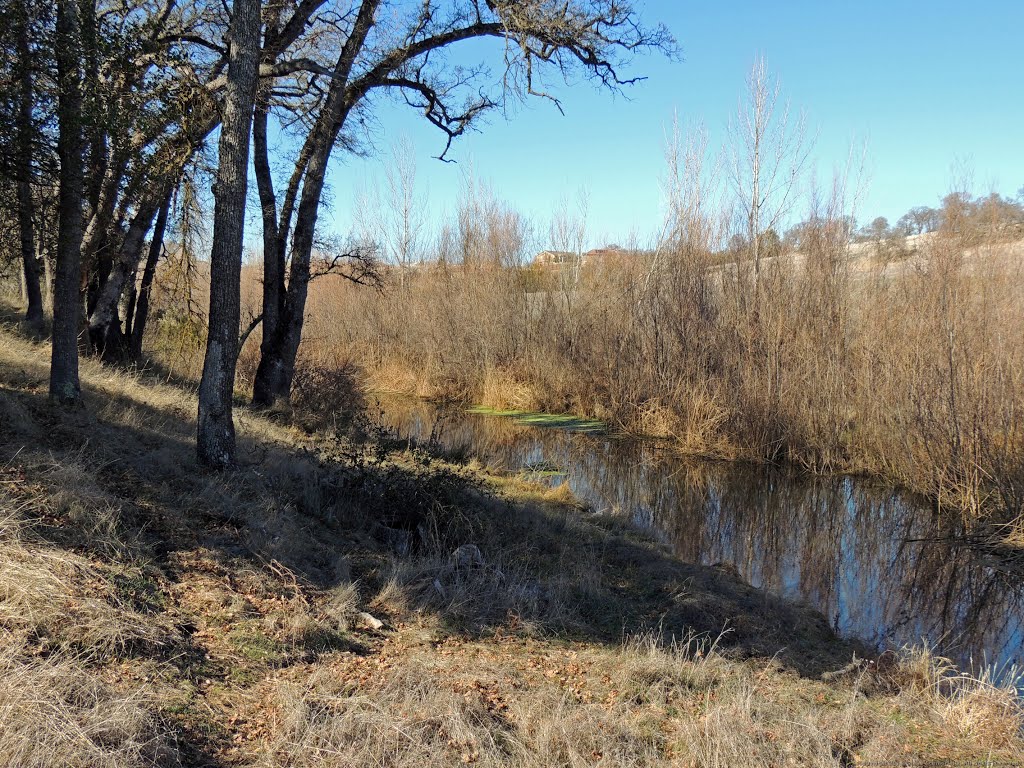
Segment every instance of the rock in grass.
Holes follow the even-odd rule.
[[[385,627],[383,622],[367,612],[361,612],[357,615],[358,623],[361,625],[374,630],[380,630]]]
[[[458,568],[463,568],[482,567],[484,564],[484,558],[479,548],[473,544],[464,544],[455,549],[451,555],[451,562]]]

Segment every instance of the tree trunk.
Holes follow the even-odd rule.
[[[335,65],[330,92],[308,140],[302,149],[289,192],[297,188],[298,177],[304,172],[291,249],[291,262],[282,313],[276,331],[271,333],[264,324],[264,343],[261,347],[261,357],[254,382],[253,403],[269,407],[279,400],[288,400],[303,327],[314,235],[327,167],[333,146],[352,106],[346,98],[346,86],[357,56],[362,49],[380,3],[376,0],[363,0],[353,29]],[[287,230],[278,226],[278,243],[282,242]]]
[[[32,116],[33,94],[32,62],[29,46],[29,12],[26,4],[21,4],[17,15],[18,25],[17,47],[19,60],[19,76],[20,84],[17,135],[18,148],[16,163],[19,235],[27,303],[25,319],[30,328],[37,333],[41,331],[44,323],[39,264],[36,255],[33,221],[33,204],[31,190],[33,143],[33,125]]]
[[[281,390],[281,323],[286,311],[286,286],[287,240],[300,188],[312,150],[312,136],[304,142],[287,185],[279,212],[270,168],[267,135],[268,107],[266,93],[260,93],[257,99],[253,127],[254,165],[260,199],[263,225],[264,267],[261,356],[253,387],[253,404],[271,406]],[[281,9],[272,7],[267,8],[267,33],[268,47],[266,63],[270,64],[281,51],[282,31],[277,28]],[[360,12],[364,16],[378,0],[365,0]],[[309,3],[304,12],[306,19],[316,5]],[[244,340],[255,326],[242,335]],[[296,14],[291,21],[301,18]]]
[[[59,160],[58,239],[54,288],[52,345],[49,392],[51,399],[63,404],[75,404],[81,399],[78,365],[78,333],[81,314],[79,285],[80,279],[80,251],[82,239],[83,162],[82,139],[82,78],[80,63],[82,59],[79,11],[76,0],[57,0],[56,51],[58,83],[58,152]]]
[[[163,200],[156,195],[151,195],[141,203],[129,226],[116,261],[112,266],[97,296],[88,324],[90,348],[110,362],[122,357],[125,351],[123,334],[118,309],[121,298],[130,280],[134,280],[142,255],[145,237]]]
[[[288,401],[304,320],[304,312],[310,277],[311,254],[319,204],[334,135],[324,131],[310,154],[303,183],[292,241],[290,270],[287,288],[283,290],[284,299],[274,327],[268,326],[264,316],[263,338],[260,361],[253,384],[253,404],[269,407],[278,401]]]
[[[171,188],[166,194],[157,217],[139,290],[131,332],[129,347],[129,354],[132,360],[140,360],[142,355],[142,345],[146,326],[148,319],[149,305],[152,287],[155,278],[156,268],[161,254],[173,191]]]
[[[130,346],[133,330],[137,298],[137,293],[136,282],[133,278],[129,283],[126,300],[124,326],[123,335],[120,343],[126,357],[130,355]]]
[[[46,238],[37,229],[38,252],[38,256],[43,268],[43,274],[44,304],[52,307],[54,299],[55,260],[55,256],[52,243],[48,243]]]
[[[284,342],[282,324],[287,312],[285,279],[286,263],[286,241],[302,182],[315,147],[312,134],[301,150],[284,196],[278,221],[274,229],[273,256],[275,263],[271,268],[271,282],[266,275],[267,263],[265,254],[264,299],[264,310],[270,303],[274,315],[269,323],[264,319],[262,332],[261,355],[253,386],[253,405],[271,407],[277,399],[288,397],[290,377],[285,377],[282,356]],[[261,170],[257,164],[257,179],[261,178]],[[267,241],[266,228],[264,234],[265,250]],[[268,184],[267,188],[271,194],[273,189]]]
[[[278,332],[279,323],[284,311],[285,283],[285,251],[281,242],[287,233],[288,221],[282,233],[277,222],[277,206],[269,160],[269,153],[267,137],[268,108],[265,94],[259,94],[257,101],[253,126],[253,140],[254,166],[261,206],[263,233],[263,274],[262,312],[263,338],[261,352],[272,349],[274,338]],[[257,381],[260,385],[253,388],[260,393],[260,397],[254,396],[254,402],[258,403],[262,397],[260,378],[257,374]]]
[[[83,61],[86,105],[86,110],[90,118],[85,136],[87,147],[85,155],[88,170],[85,181],[85,200],[92,214],[98,210],[103,181],[106,175],[108,149],[107,144],[107,122],[104,118],[105,104],[101,96],[99,68],[100,53],[99,46],[96,0],[83,0],[79,3],[82,42],[85,56]],[[85,236],[88,241],[88,231]]]
[[[127,153],[119,149],[115,149],[112,161],[106,164],[102,177],[99,181],[92,212],[85,230],[82,247],[83,261],[86,268],[92,270],[95,262],[100,256],[114,220],[119,191],[121,190],[128,161]],[[101,284],[97,288],[102,289]]]
[[[211,269],[209,327],[203,372],[199,390],[197,452],[201,464],[220,469],[232,466],[235,461],[235,436],[232,415],[232,405],[240,316],[240,279],[250,138],[259,62],[260,0],[234,0],[231,17],[229,62],[219,149],[219,163],[216,184]]]
[[[283,312],[277,331],[271,338],[271,354],[262,356],[257,372],[262,400],[261,404],[270,405],[279,400],[288,401],[304,320],[304,311],[308,293],[313,242],[319,206],[334,134],[312,154],[308,167],[297,212],[295,229],[292,241],[291,262]],[[254,401],[257,390],[254,381]]]

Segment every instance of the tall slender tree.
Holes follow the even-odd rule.
[[[163,248],[165,233],[174,189],[168,187],[154,226],[147,258],[138,292],[138,297],[134,307],[134,313],[131,317],[130,352],[132,359],[139,360],[142,355],[142,346],[148,319],[152,287],[155,279],[157,266]]]
[[[260,0],[233,0],[229,36],[229,60],[219,148],[219,162],[214,193],[215,200],[211,265],[209,328],[203,372],[199,390],[197,450],[200,461],[207,466],[224,470],[235,462],[235,437],[232,408],[240,315],[240,280],[250,140],[260,55]]]
[[[729,180],[744,220],[742,224],[754,269],[755,297],[759,296],[761,263],[765,255],[763,237],[768,230],[777,229],[791,209],[814,142],[808,141],[804,117],[800,114],[794,118],[787,103],[780,103],[780,85],[770,74],[764,57],[757,57],[747,78],[747,89],[738,109],[736,119],[729,124]]]
[[[80,18],[77,0],[58,0],[56,10],[56,54],[58,85],[58,142],[59,176],[58,227],[56,262],[53,295],[53,328],[49,392],[51,399],[63,404],[79,403],[81,396],[78,361],[78,335],[82,311],[79,288],[80,276],[80,251],[83,237],[82,214],[84,171],[82,109],[82,54]]]
[[[32,186],[33,173],[32,164],[34,137],[33,104],[34,100],[33,61],[30,45],[33,3],[26,1],[17,6],[15,15],[17,40],[18,100],[16,135],[17,150],[15,158],[18,211],[19,237],[27,301],[25,320],[29,326],[37,332],[41,331],[43,324],[43,304],[40,283],[40,272],[34,233]]]

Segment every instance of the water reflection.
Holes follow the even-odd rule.
[[[1024,591],[1014,577],[982,561],[972,551],[945,543],[958,532],[927,508],[882,486],[849,478],[804,478],[782,471],[679,459],[654,442],[625,440],[519,426],[507,419],[468,414],[457,408],[440,408],[416,401],[388,400],[382,404],[382,421],[406,435],[478,456],[491,465],[514,471],[532,467],[560,468],[561,474],[538,473],[536,478],[549,483],[568,481],[577,496],[596,509],[613,511],[654,532],[684,560],[708,564],[728,561],[752,584],[805,601],[822,611],[841,634],[860,638],[881,649],[924,640],[967,667],[994,664],[1002,668],[1021,663],[1024,638]]]

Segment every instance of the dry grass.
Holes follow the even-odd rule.
[[[400,644],[382,650],[378,673],[367,676],[366,665],[340,663],[301,683],[279,681],[272,688],[281,728],[264,745],[261,765],[326,766],[370,765],[591,766],[845,766],[860,761],[905,759],[909,765],[922,757],[933,760],[1020,760],[1020,742],[1007,741],[1001,728],[1019,726],[1020,702],[1006,692],[944,672],[941,661],[914,655],[888,673],[888,680],[909,679],[924,665],[935,684],[890,697],[864,696],[865,674],[840,688],[787,676],[774,661],[738,664],[717,654],[713,645],[694,641],[666,646],[645,636],[609,650],[574,644],[556,646],[507,638],[481,643],[447,640],[434,649]],[[939,690],[964,683],[964,695],[949,696]],[[964,717],[977,727],[965,731]],[[986,744],[981,754],[971,744]]]
[[[27,505],[20,508],[0,496],[0,570],[0,625],[13,636],[25,639],[45,651],[59,650],[108,659],[139,653],[151,653],[171,645],[179,638],[164,617],[142,614],[132,606],[116,586],[145,578],[141,571],[127,564],[107,568],[66,549],[26,541],[22,533],[26,525],[23,514]],[[83,532],[90,536],[94,531],[90,528]]]
[[[759,591],[722,570],[677,563],[665,550],[616,519],[581,513],[564,488],[552,493],[519,479],[448,464],[419,450],[353,443],[306,432],[244,409],[238,414],[243,467],[230,475],[206,474],[195,464],[193,394],[138,373],[117,372],[84,362],[85,409],[61,412],[45,403],[46,348],[0,332],[0,412],[13,415],[0,426],[0,766],[151,766],[460,765],[517,766],[800,765],[840,766],[883,757],[1018,760],[1024,757],[1020,702],[1007,688],[961,674],[924,654],[902,654],[897,663],[823,681],[821,672],[842,667],[858,646],[835,637],[820,614]]]
[[[946,660],[936,657],[925,648],[909,650],[904,654],[898,671],[905,694],[908,698],[920,693],[932,704],[938,717],[964,739],[975,739],[988,744],[995,750],[1018,746],[1024,723],[1024,708],[1017,692],[1021,684],[1020,673],[1010,674],[998,683],[994,682],[991,669],[984,669],[976,675],[961,672]]]
[[[70,656],[54,655],[35,659],[27,646],[5,643],[0,650],[0,765],[24,768],[50,768],[55,765],[73,768],[122,768],[175,764],[177,756],[174,743],[153,716],[147,691],[139,688],[127,694],[103,684],[81,662]]]

